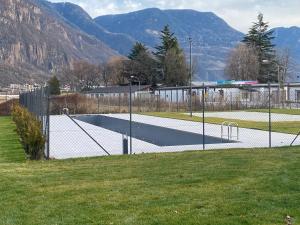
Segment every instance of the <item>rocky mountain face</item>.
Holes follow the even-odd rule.
[[[160,42],[160,32],[167,23],[178,39],[181,45],[185,50],[187,57],[189,53],[189,43],[188,38],[191,37],[193,41],[192,45],[193,59],[198,65],[197,73],[194,80],[209,80],[224,79],[223,73],[226,59],[230,51],[242,38],[243,34],[233,29],[223,20],[210,12],[200,12],[192,10],[163,10],[153,8],[119,15],[112,15],[102,16],[95,18],[95,22],[106,29],[111,32],[117,32],[126,34],[143,43],[153,48]]]
[[[107,44],[111,48],[117,51],[123,55],[127,55],[130,51],[135,42],[135,40],[130,36],[126,34],[115,32],[113,33],[107,30],[100,25],[95,22],[81,7],[71,3],[54,3],[53,6],[56,11],[62,16],[71,24],[77,27],[88,34],[93,36]]]
[[[37,0],[0,0],[0,78],[1,76],[0,85],[4,85],[10,83],[14,83],[39,81],[43,81],[49,77],[49,74],[54,73],[65,67],[69,67],[75,60],[85,60],[97,63],[106,61],[110,57],[118,53],[111,49],[105,44],[94,37],[92,37],[67,23],[52,7],[48,2]]]

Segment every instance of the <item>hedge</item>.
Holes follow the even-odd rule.
[[[16,123],[17,131],[21,139],[21,142],[24,148],[26,154],[29,159],[34,160],[38,160],[43,159],[44,156],[45,140],[44,136],[42,132],[42,125],[40,121],[36,119],[36,117],[25,108],[17,104],[15,104],[12,108],[12,114],[11,114],[14,122]]]

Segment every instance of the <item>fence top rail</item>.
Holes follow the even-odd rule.
[[[194,85],[193,84],[192,89],[214,88],[268,88],[268,84],[205,84],[204,86],[202,85]],[[172,87],[162,87],[156,88],[157,91],[176,90],[186,90],[190,89],[190,86],[176,86]],[[282,86],[287,87],[296,87],[300,88],[300,83],[286,83]],[[271,83],[270,86],[273,87],[278,87],[279,84],[277,83]]]

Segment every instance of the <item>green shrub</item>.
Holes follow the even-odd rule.
[[[42,132],[42,125],[40,121],[36,119],[34,115],[30,113],[27,109],[17,104],[15,104],[12,108],[12,117],[14,122],[16,123],[17,131],[20,137],[27,157],[33,160],[37,160],[42,159],[44,155],[45,139]]]

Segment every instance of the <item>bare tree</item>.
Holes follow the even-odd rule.
[[[278,74],[278,80],[281,85],[285,83],[291,76],[292,71],[291,70],[291,60],[290,53],[289,49],[286,49],[282,50],[278,50],[276,54],[277,58]]]
[[[125,73],[126,71],[126,61],[129,61],[124,57],[113,57],[105,64],[102,77],[105,85],[117,85],[126,83]]]
[[[60,81],[62,85],[68,85],[72,91],[76,91],[77,83],[77,78],[74,76],[72,68],[66,67],[60,71],[59,76],[58,76]]]
[[[257,80],[259,76],[259,58],[256,50],[252,47],[247,46],[244,44],[239,44],[232,52],[229,57],[225,70],[225,74],[231,79],[238,80]]]
[[[103,70],[101,65],[96,65],[83,61],[78,61],[74,63],[73,63],[72,67],[64,69],[62,73],[62,77],[61,79],[63,84],[68,84],[70,85],[72,89],[83,90],[91,89],[92,87],[99,86],[101,83],[102,70]]]
[[[99,86],[100,85],[101,77],[102,73],[101,72],[102,68],[98,65],[91,64],[87,62],[83,61],[79,61],[79,62],[74,63],[73,69],[73,73],[74,75],[77,79],[82,90],[83,89],[89,89],[95,86]]]

